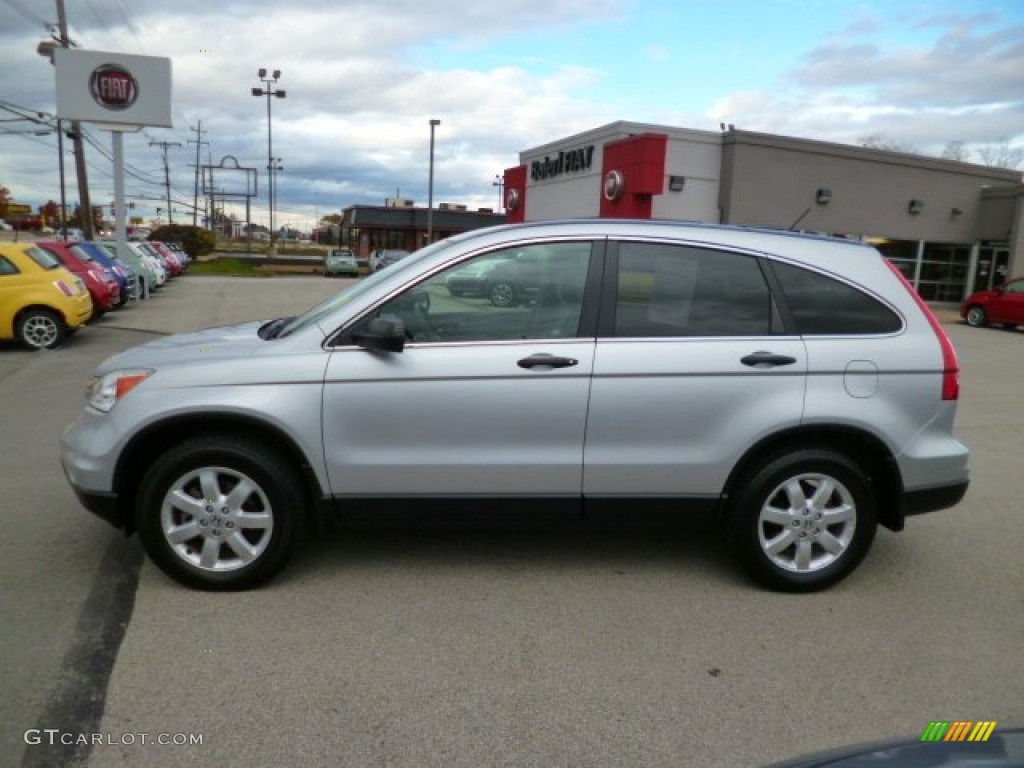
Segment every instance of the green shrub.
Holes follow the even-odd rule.
[[[188,255],[194,259],[213,251],[216,243],[214,234],[198,226],[171,224],[162,226],[154,230],[149,236],[149,240],[176,242],[180,243]]]

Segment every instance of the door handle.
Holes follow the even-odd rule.
[[[543,367],[556,368],[571,367],[578,364],[578,359],[553,355],[545,353],[538,353],[522,359],[517,362],[518,366],[525,369],[531,369],[537,367]]]
[[[766,351],[758,351],[741,358],[740,362],[746,366],[763,368],[794,364],[796,362],[796,358],[789,356],[776,354]]]

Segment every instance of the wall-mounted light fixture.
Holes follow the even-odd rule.
[[[685,176],[677,175],[669,175],[669,190],[671,191],[678,192],[683,190],[685,185]]]
[[[826,188],[819,188],[816,193],[816,202],[820,205],[825,205],[830,202],[832,195],[831,190]]]
[[[908,207],[908,213],[915,215],[919,214],[923,209],[924,204],[923,200],[917,199],[910,199]]]
[[[959,216],[963,214],[963,210],[962,209],[957,207],[953,207],[951,210],[951,217],[955,217]]]

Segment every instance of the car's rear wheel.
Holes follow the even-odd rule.
[[[267,446],[227,436],[200,436],[184,442],[159,457],[143,479],[136,514],[136,523],[142,542],[156,565],[177,581],[191,587],[209,590],[239,590],[259,586],[280,571],[299,544],[306,505],[302,484],[290,462],[281,453]]]
[[[29,309],[19,316],[16,325],[16,337],[23,346],[31,350],[52,349],[60,345],[67,336],[67,327],[62,318],[56,313],[50,310],[42,309]]]
[[[971,306],[966,313],[966,321],[969,326],[976,327],[980,327],[987,324],[987,315],[985,309],[979,306]]]
[[[515,305],[516,301],[516,293],[515,286],[511,283],[507,281],[498,281],[489,286],[488,296],[491,304],[497,307],[511,307]]]
[[[730,546],[742,566],[755,581],[771,589],[793,592],[808,592],[831,586],[851,573],[867,553],[875,534],[877,513],[875,500],[864,472],[846,456],[827,449],[810,448],[797,450],[764,460],[750,471],[740,483],[729,509],[726,524]]]

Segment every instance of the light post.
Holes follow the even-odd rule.
[[[427,244],[433,243],[433,191],[434,169],[434,159],[435,129],[441,123],[440,119],[430,119],[429,123],[430,127],[429,175],[428,178],[428,202],[427,225]]]
[[[259,79],[265,84],[266,88],[251,88],[252,96],[259,97],[266,96],[267,102],[268,159],[268,196],[270,240],[270,252],[274,251],[274,173],[273,169],[274,163],[272,144],[271,111],[271,97],[286,98],[286,91],[272,88],[281,75],[280,70],[274,70],[268,78],[266,68],[259,68],[258,73]]]
[[[279,172],[284,170],[281,164],[282,159],[279,157],[272,157],[269,167],[270,169],[272,197],[271,207],[276,209],[278,191],[276,179],[276,174]]]
[[[497,187],[498,193],[498,203],[497,212],[500,213],[504,206],[504,199],[503,195],[504,187],[504,179],[502,175],[496,173],[494,182],[492,182],[492,186]]]

